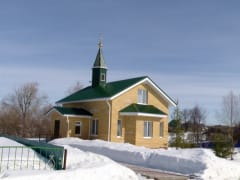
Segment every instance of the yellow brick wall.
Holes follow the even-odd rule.
[[[51,133],[53,137],[54,133],[54,126],[55,120],[60,120],[60,126],[59,137],[67,137],[67,121],[66,117],[62,116],[62,115],[55,111],[52,111],[51,115],[50,113],[51,125]]]
[[[134,117],[131,117],[127,118],[123,117],[122,120],[123,118],[123,123],[124,129],[123,134],[122,132],[124,138],[122,138],[122,142],[133,144],[137,143],[136,142],[136,119],[135,121]]]
[[[144,89],[148,91],[148,104],[153,105],[167,114],[169,113],[168,109],[168,105],[166,101],[160,96],[148,85],[140,84],[129,91],[116,98],[112,102],[112,107],[113,105],[111,120],[111,140],[115,142],[127,142],[141,146],[151,147],[152,148],[167,147],[168,137],[168,118],[157,118],[141,117],[123,116],[119,116],[119,111],[124,108],[133,103],[137,103],[138,99],[138,89]],[[154,138],[150,139],[144,139],[143,136],[144,125],[143,124],[144,120],[150,120],[154,121],[153,126],[153,133]],[[117,120],[122,118],[123,122],[123,134],[122,138],[117,138]],[[164,138],[159,138],[159,133],[160,121],[164,123]],[[131,135],[129,134],[134,134],[135,137],[126,137],[126,135]],[[134,128],[136,124],[137,129]],[[137,118],[137,121],[133,120]],[[127,126],[130,129],[126,129]],[[132,132],[138,132],[135,134]]]
[[[73,117],[69,117],[69,133],[70,137],[78,137],[82,139],[89,139],[89,126],[90,120],[89,118]],[[75,134],[75,126],[76,122],[81,122],[81,135],[79,135]]]
[[[87,102],[68,104],[64,105],[64,107],[71,107],[82,108],[88,111],[93,114],[93,118],[91,119],[97,119],[99,123],[98,136],[90,136],[90,139],[100,139],[107,140],[108,138],[108,106],[106,102],[104,101],[98,101],[94,102]]]
[[[110,141],[117,142],[127,142],[133,144],[154,148],[167,147],[168,131],[168,118],[159,119],[161,118],[136,117],[130,116],[119,116],[119,111],[124,108],[133,103],[137,103],[138,99],[138,89],[144,89],[148,91],[148,104],[153,105],[167,114],[169,113],[168,108],[168,103],[149,86],[150,85],[141,84],[122,94],[111,101],[110,100],[111,108],[111,120]],[[79,103],[65,104],[64,107],[72,107],[81,108],[85,109],[93,114],[93,119],[99,120],[99,127],[98,132],[99,132],[98,136],[89,136],[89,119],[82,120],[84,127],[83,138],[108,140],[108,115],[109,109],[107,103],[104,101],[97,101],[95,102],[85,102]],[[149,120],[153,121],[153,139],[144,139],[143,137],[144,123],[143,125],[144,120]],[[51,119],[56,119],[56,118],[61,120],[61,136],[66,136],[66,118],[60,117],[53,114],[51,115]],[[117,122],[118,118],[122,120],[122,137],[117,137]],[[164,137],[162,138],[159,137],[159,133],[160,121],[164,123]],[[74,123],[78,120],[73,118],[71,122],[71,127],[72,131],[70,133],[71,136],[74,136],[73,131],[75,131]]]
[[[81,117],[68,117],[69,121],[69,126],[67,122],[67,117],[63,116],[59,113],[57,111],[53,111],[50,115],[51,123],[51,131],[52,137],[54,134],[54,126],[55,120],[60,120],[60,126],[59,137],[67,137],[68,135],[72,137],[79,137],[83,139],[89,139],[89,126],[90,120],[89,118]],[[75,132],[75,124],[76,122],[80,122],[82,123],[81,130],[81,135],[76,135]],[[68,125],[69,127],[69,132],[68,129]]]
[[[168,133],[167,124],[168,124],[165,118],[160,119],[162,118],[143,117],[136,117],[137,121],[136,122],[136,133],[137,131],[136,140],[136,145],[143,146],[151,148],[165,148],[169,145],[167,144],[168,140]],[[153,126],[152,137],[144,137],[144,121],[151,121]],[[163,122],[164,124],[164,136],[162,137],[160,137],[160,122]]]

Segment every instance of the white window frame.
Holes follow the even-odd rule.
[[[91,136],[98,136],[98,132],[99,122],[97,119],[92,119],[91,122]]]
[[[152,138],[153,134],[153,122],[151,121],[144,121],[144,128],[143,126],[144,130],[144,138],[148,139],[146,138]]]
[[[138,103],[141,104],[147,104],[148,100],[148,91],[144,89],[138,89]]]
[[[159,134],[160,138],[163,138],[164,136],[164,122],[160,122],[159,129]]]
[[[81,136],[81,132],[82,128],[81,129],[82,125],[82,122],[80,121],[76,121],[75,124],[75,132],[74,130],[75,135],[80,136]],[[80,133],[76,133],[76,128],[79,127],[80,129]]]
[[[117,124],[117,137],[122,137],[122,120],[118,119]]]

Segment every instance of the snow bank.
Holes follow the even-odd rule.
[[[88,151],[104,155],[116,161],[139,165],[152,168],[184,174],[193,174],[201,177],[207,180],[216,180],[214,179],[223,180],[236,180],[240,178],[240,163],[234,162],[216,157],[211,150],[205,149],[182,149],[178,150],[174,149],[165,150],[163,149],[159,149],[155,150],[142,147],[138,147],[130,144],[114,143],[107,142],[99,140],[83,140],[76,138],[64,138],[62,139],[57,139],[51,142],[51,143],[59,145],[66,145],[66,144],[84,151]]]
[[[8,172],[4,174],[4,179],[25,180],[41,180],[45,179],[50,180],[80,180],[78,179],[85,180],[95,180],[99,179],[104,180],[137,180],[138,178],[134,172],[129,169],[122,166],[103,156],[84,152],[78,149],[67,146],[65,146],[68,152],[67,166],[67,170],[55,171],[39,171],[38,173],[34,172],[24,171],[18,171],[18,173],[14,172]]]
[[[4,137],[0,137],[0,146],[25,146],[15,141],[8,139]]]
[[[67,144],[85,151],[88,151],[104,155],[116,161],[121,162],[144,166],[152,168],[159,169],[166,171],[170,171],[185,174],[193,174],[201,172],[206,169],[206,165],[200,161],[198,157],[202,156],[203,151],[200,150],[192,152],[191,150],[187,151],[186,150],[180,151],[182,152],[173,149],[169,150],[161,149],[156,150],[150,149],[143,147],[139,147],[129,144],[115,143],[111,143],[99,140],[83,140],[76,138],[66,138],[62,139],[58,139],[51,142],[53,144],[62,145]]]
[[[13,171],[9,170],[6,170],[2,173],[0,173],[0,179],[9,180],[7,179],[20,180],[41,180],[45,179],[50,180],[68,180],[66,179],[73,180],[95,180],[99,179],[106,180],[139,180],[138,176],[131,170],[127,168],[120,165],[106,157],[88,152],[84,152],[76,148],[65,145],[64,147],[68,150],[67,166],[67,170],[55,171],[46,170],[34,171],[30,169],[26,170],[17,170]],[[23,146],[23,145],[5,138],[0,138],[0,146]]]

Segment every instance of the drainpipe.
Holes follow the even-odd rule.
[[[90,139],[91,135],[91,120],[93,119],[90,119],[89,122],[89,130],[88,139]]]
[[[67,116],[67,137],[69,137],[69,116]]]
[[[108,114],[108,142],[110,142],[110,134],[111,120],[111,107],[110,102],[106,100],[106,102],[108,106],[108,111],[109,109]]]

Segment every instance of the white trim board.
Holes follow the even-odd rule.
[[[168,116],[166,115],[154,114],[146,113],[132,112],[120,112],[120,115],[123,116],[139,116],[154,117],[161,118],[165,118]]]

